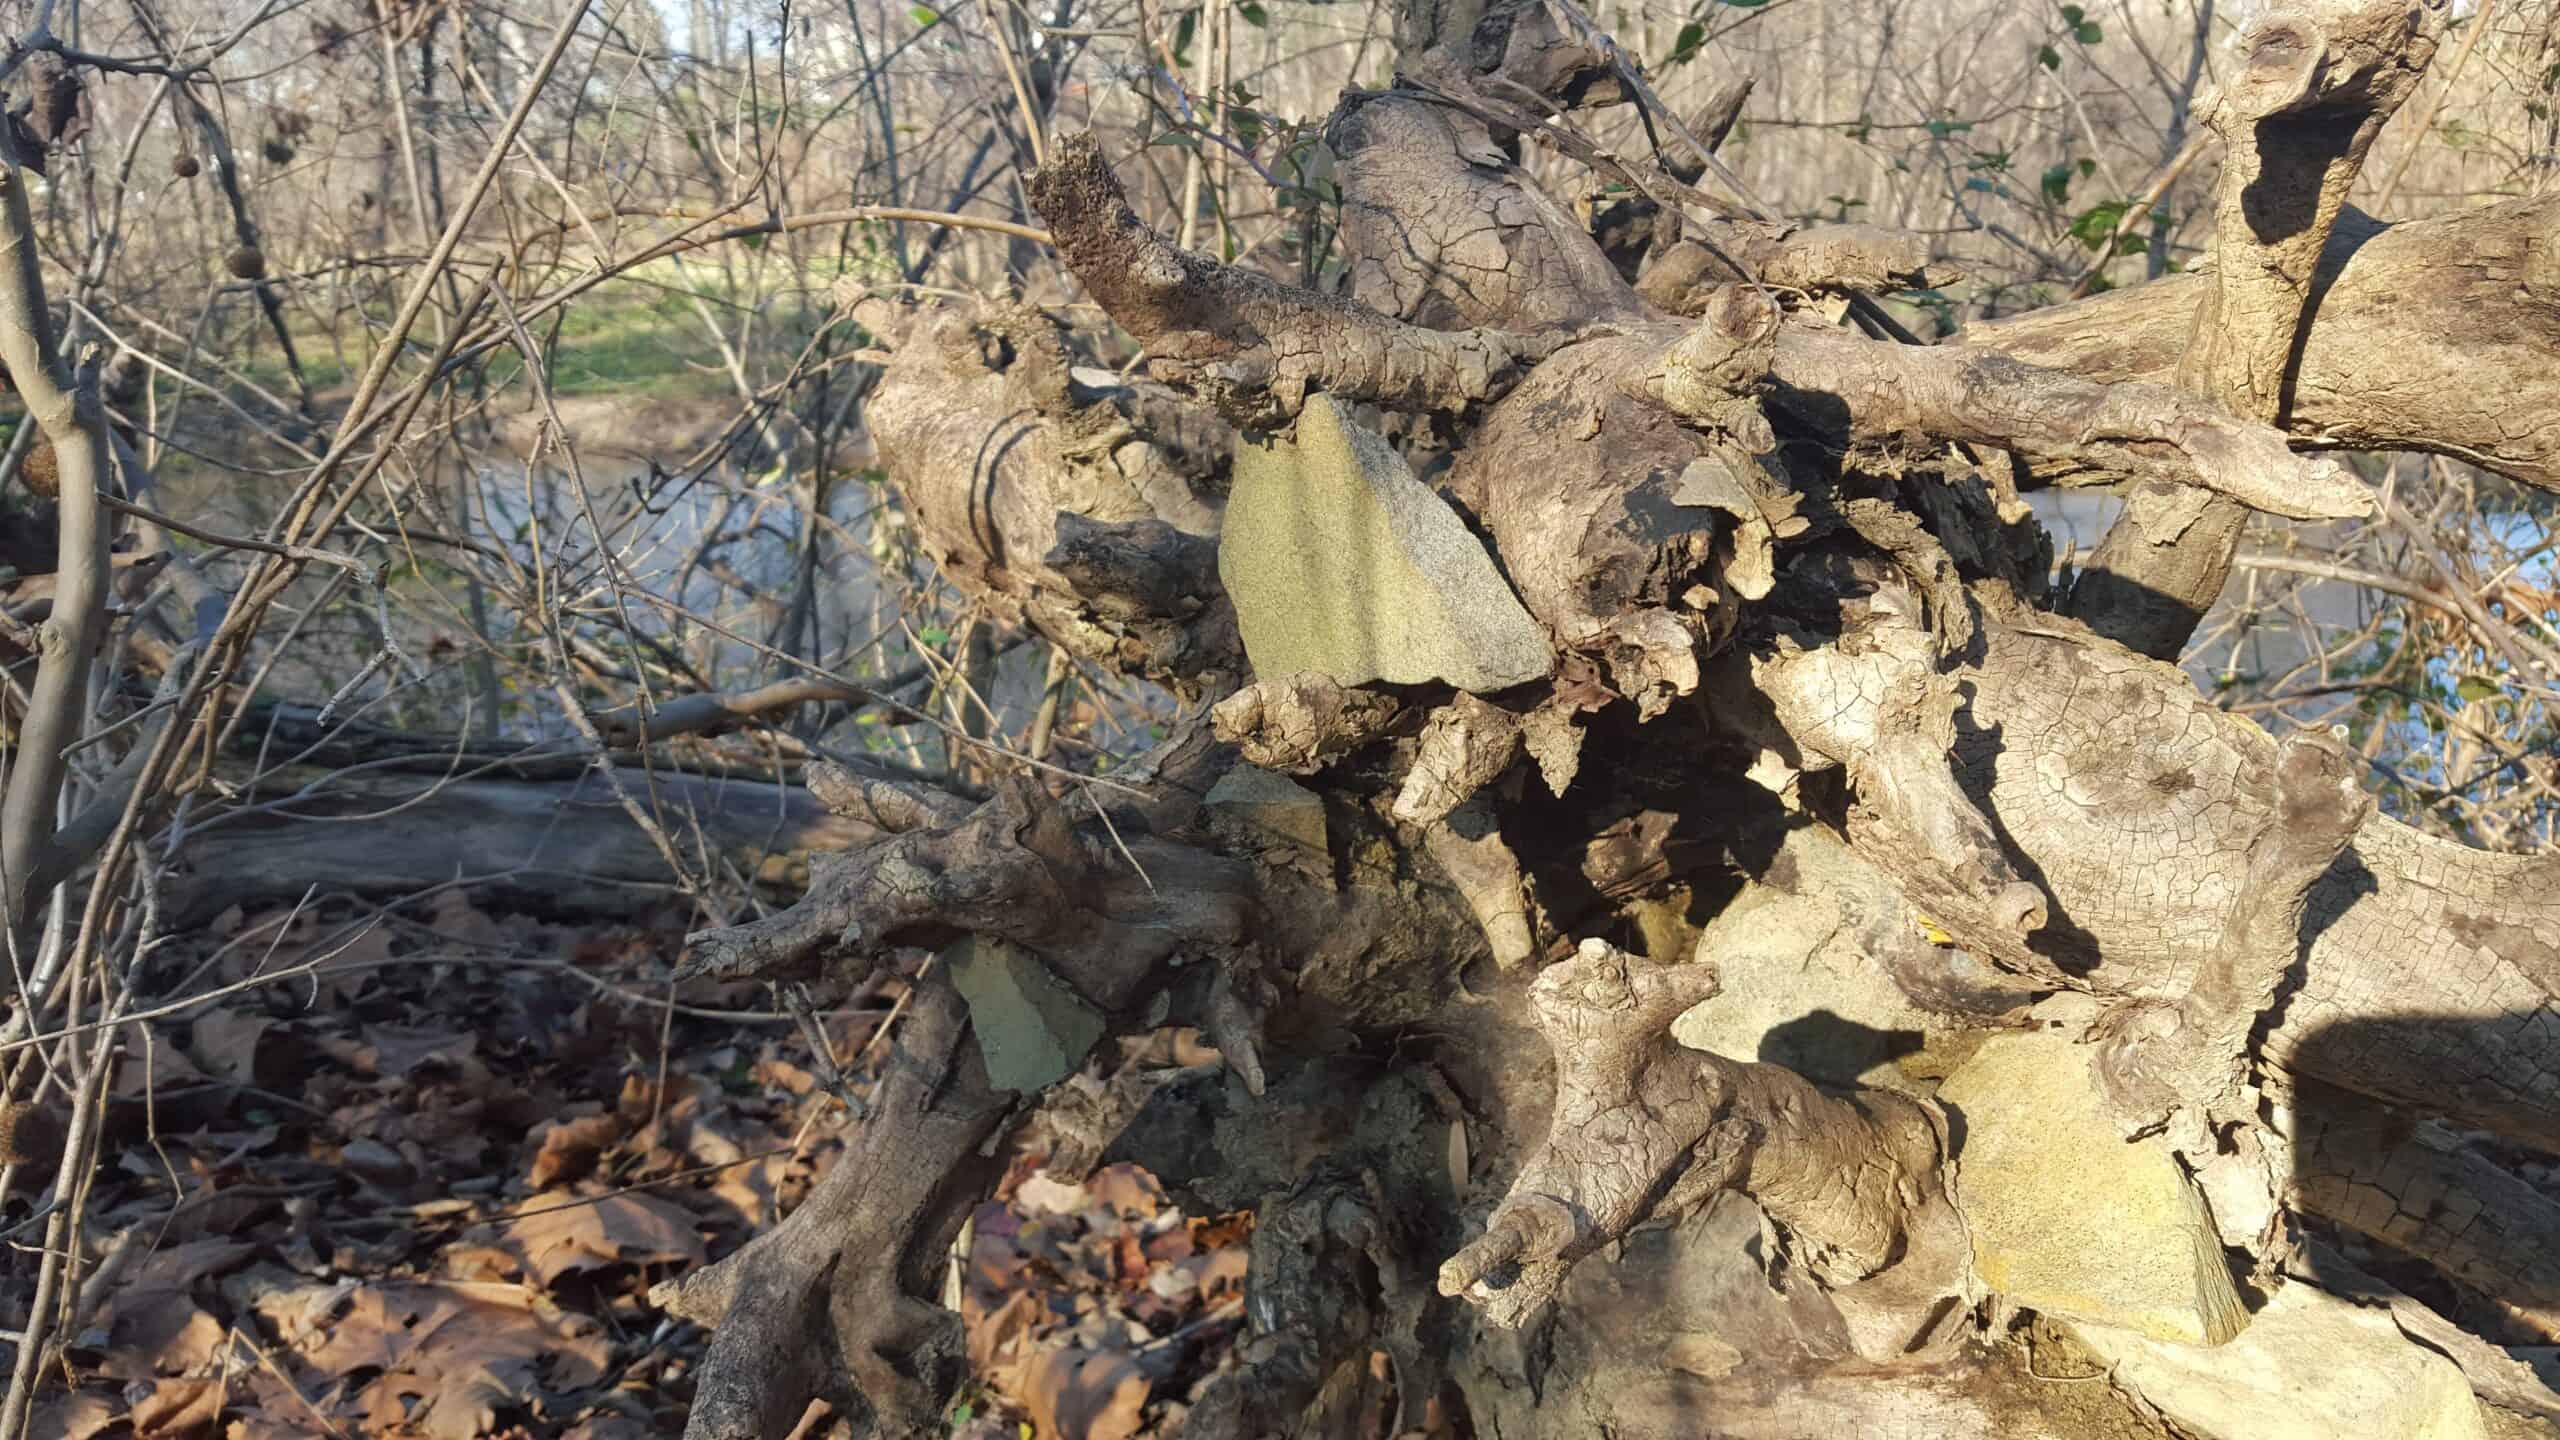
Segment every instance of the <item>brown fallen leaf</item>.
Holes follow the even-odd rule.
[[[667,1201],[640,1193],[620,1193],[585,1201],[564,1191],[532,1196],[522,1213],[503,1230],[498,1243],[522,1262],[529,1278],[546,1287],[562,1275],[616,1264],[705,1263],[707,1256],[690,1214]]]
[[[303,1355],[306,1365],[326,1376],[343,1376],[362,1369],[381,1372],[353,1398],[368,1435],[422,1432],[439,1440],[474,1440],[495,1423],[499,1409],[529,1404],[544,1388],[569,1389],[592,1383],[602,1375],[610,1352],[597,1321],[563,1312],[521,1285],[400,1283],[360,1287],[351,1295],[345,1313],[326,1328],[323,1342]]]
[[[148,1394],[135,1403],[127,1418],[136,1440],[179,1440],[208,1433],[219,1419],[224,1400],[224,1387],[216,1381],[196,1379],[164,1379],[154,1383]]]
[[[528,1168],[528,1182],[537,1192],[580,1179],[592,1171],[602,1153],[619,1139],[623,1129],[619,1116],[607,1113],[573,1117],[542,1123],[527,1139],[537,1144],[536,1152]]]
[[[1140,1430],[1150,1385],[1134,1359],[1124,1352],[1063,1349],[1043,1350],[1028,1368],[1019,1396],[1045,1440],[1128,1440]]]
[[[119,1422],[125,1413],[114,1401],[105,1396],[88,1393],[76,1393],[60,1397],[35,1407],[29,1419],[29,1434],[55,1438],[59,1440],[91,1440]]]

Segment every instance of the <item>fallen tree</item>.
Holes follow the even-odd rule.
[[[1335,1378],[1386,1354],[1408,1415],[1436,1402],[1483,1434],[2098,1433],[1998,1345],[2022,1311],[2068,1324],[2125,1389],[2193,1433],[2260,1433],[2288,1365],[2380,1376],[2388,1408],[2341,1389],[2297,1433],[2480,1434],[2473,1398],[2560,1414],[2502,1344],[2560,1337],[2560,1207],[2499,1157],[2560,1147],[2560,861],[2468,851],[2373,812],[2354,755],[2325,733],[2276,737],[2212,704],[2170,663],[2228,574],[2245,514],[2359,515],[2375,497],[2309,447],[2427,448],[2547,487],[2560,407],[2537,396],[2560,331],[2546,202],[2381,228],[2343,206],[2366,147],[2427,66],[2446,16],[2434,0],[2303,0],[2253,23],[2209,117],[2227,151],[2212,272],[2063,306],[1925,350],[1831,325],[1806,299],[1913,272],[1862,234],[1788,246],[1785,290],[1757,283],[1781,236],[1704,264],[1679,232],[1707,151],[1569,2],[1497,4],[1407,12],[1398,86],[1346,95],[1331,122],[1354,293],[1334,297],[1183,251],[1141,221],[1094,141],[1060,139],[1028,188],[1066,266],[1151,360],[1148,379],[1080,367],[1080,338],[1022,305],[865,313],[894,351],[870,424],[926,549],[957,585],[1086,661],[1170,686],[1184,718],[1143,765],[1056,791],[1025,773],[980,802],[897,780],[826,774],[817,793],[880,839],[821,858],[794,909],[693,939],[691,973],[847,988],[920,949],[937,953],[861,1152],[769,1238],[661,1292],[719,1335],[688,1433],[703,1440],[781,1435],[814,1396],[878,1434],[927,1434],[956,1365],[932,1276],[994,1149],[1065,1072],[998,1067],[992,1037],[1036,1034],[1072,1068],[1106,1035],[1198,1024],[1228,1062],[1101,1117],[1081,1155],[1139,1158],[1184,1194],[1259,1211],[1244,1359],[1189,1411],[1190,1436],[1308,1433]],[[1655,205],[1645,250],[1623,266],[1519,165],[1536,142],[1630,182]],[[2302,1242],[2300,1215],[2431,1266],[2514,1328],[2467,1333]],[[2133,504],[2074,588],[2059,591],[2021,477],[2126,487]],[[1630,101],[1690,153],[1637,162],[1580,137],[1575,111]],[[2521,391],[2487,395],[2482,366],[2529,356]]]

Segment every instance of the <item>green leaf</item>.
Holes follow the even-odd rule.
[[[2039,46],[2037,58],[2040,64],[2050,70],[2058,70],[2061,63],[2061,56],[2055,48],[2048,44]]]
[[[2085,20],[2085,11],[2079,5],[2065,4],[2060,7],[2060,13],[2066,25],[2077,26]]]
[[[929,625],[918,632],[920,639],[930,646],[938,647],[946,645],[951,641],[950,633],[944,628]]]
[[[1964,121],[1932,120],[1927,122],[1925,128],[1932,137],[1941,139],[1970,131],[1976,122]]]
[[[938,23],[943,17],[928,5],[918,4],[911,8],[909,14],[920,28],[929,28]]]
[[[2103,41],[2103,32],[2101,27],[2096,21],[2080,22],[2075,28],[2074,37],[2082,46],[2095,46]]]
[[[2040,185],[2042,193],[2048,202],[2058,206],[2067,202],[2069,190],[2075,175],[2073,167],[2066,162],[2049,167],[2042,175]]]
[[[2464,702],[2477,702],[2499,697],[2504,690],[2494,681],[2484,677],[2474,676],[2465,678],[2456,685],[2456,693]]]
[[[2108,201],[2094,206],[2075,217],[2067,233],[2092,251],[2105,247],[2116,226],[2130,207],[2130,201]]]
[[[1769,2],[1769,0],[1720,0],[1723,4],[1731,8],[1756,8]]]
[[[1662,64],[1665,69],[1682,65],[1694,57],[1702,46],[1706,32],[1702,22],[1692,21],[1683,26],[1676,37],[1674,49]]]
[[[1253,3],[1248,2],[1239,6],[1237,13],[1250,24],[1258,28],[1267,28],[1267,14],[1261,4]]]
[[[1179,65],[1188,67],[1187,49],[1196,31],[1198,12],[1194,10],[1183,14],[1177,26],[1177,31],[1173,46],[1176,60]]]

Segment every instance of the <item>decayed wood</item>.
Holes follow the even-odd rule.
[[[1943,462],[1949,440],[2011,450],[2038,466],[2162,486],[2185,557],[2157,593],[2190,606],[2231,499],[2305,519],[2363,514],[2367,497],[2337,467],[2293,454],[2314,374],[2388,375],[2341,335],[2323,373],[2319,284],[2388,293],[2331,234],[2340,176],[2423,61],[2437,6],[2318,2],[2261,26],[2225,104],[2256,127],[2231,181],[2310,209],[2223,252],[2258,269],[2077,308],[2158,306],[2184,344],[2201,308],[2227,333],[2129,386],[2062,329],[1998,328],[1964,346],[1900,350],[1788,320],[1763,289],[1679,290],[1698,324],[1667,318],[1517,161],[1535,101],[1566,112],[1644,89],[1568,4],[1453,0],[1400,14],[1409,83],[1348,100],[1333,118],[1354,304],[1180,252],[1141,223],[1090,140],[1061,141],[1030,189],[1069,266],[1173,388],[1105,394],[1052,327],[1020,313],[929,316],[901,337],[874,428],[931,549],[960,587],[1105,665],[1210,694],[1243,670],[1213,566],[1215,464],[1182,431],[1209,407],[1246,429],[1287,425],[1314,390],[1435,417],[1418,449],[1446,448],[1433,475],[1561,653],[1554,680],[1487,699],[1263,675],[1160,760],[1064,801],[1017,777],[983,803],[886,780],[812,774],[827,804],[878,833],[817,867],[810,898],[770,920],[696,937],[691,967],[732,978],[866,975],[890,949],[986,934],[1021,945],[1122,1030],[1170,1022],[1206,1025],[1235,1075],[1140,1116],[1167,1175],[1263,1213],[1247,1360],[1193,1412],[1206,1436],[1288,1430],[1342,1368],[1382,1349],[1432,1393],[1447,1374],[1498,1419],[1517,1393],[1622,1434],[1669,1433],[1569,1348],[1607,1330],[1590,1257],[1721,1192],[1751,1197],[1784,1239],[1784,1263],[1833,1292],[1861,1280],[1934,1300],[1967,1292],[1960,1252],[1914,1238],[1942,1220],[1950,1137],[1919,1102],[1822,1090],[1785,1068],[1682,1049],[1667,1027],[1720,977],[1687,957],[1700,897],[1780,883],[1781,860],[1683,781],[1729,764],[1839,826],[1900,930],[1906,900],[1997,975],[1873,946],[1917,1001],[1983,1020],[2040,986],[2114,997],[2111,1081],[2137,1124],[2171,1111],[2256,1124],[2232,1099],[2263,1011],[2262,1070],[2335,1083],[2529,1143],[2560,1146],[2560,903],[2551,863],[2461,851],[2372,815],[2342,751],[2317,737],[2282,747],[2137,652],[2166,632],[2141,605],[2095,607],[2135,648],[2033,608],[2047,560],[2011,491]],[[1192,813],[1234,751],[1321,792],[1325,851],[1231,844]],[[726,1352],[773,1397],[844,1385],[912,1404],[907,1378],[828,1348],[787,1373]],[[2380,1229],[2465,1280],[2532,1307],[2538,1275],[2501,1274],[2434,1213]],[[2530,237],[2475,265],[2549,311],[2548,223],[2506,216],[2478,233]],[[1910,277],[1907,248],[1839,234],[1803,287]],[[2310,1130],[2299,1203],[2335,1214],[2367,1202],[2343,1149]],[[1841,1416],[1884,1416],[1883,1401],[1777,1365],[1746,1377]],[[1689,185],[1660,161],[1617,161],[1577,134],[1559,150],[1637,178],[1668,228]],[[2380,410],[2452,447],[2472,401],[2396,398]],[[1540,970],[1541,946],[1603,926],[1643,935],[1651,960],[1599,944]],[[2496,1182],[2477,1156],[2415,1170],[2408,1190]],[[808,1314],[816,1252],[771,1284],[782,1314]],[[2546,438],[2496,441],[2511,465],[2547,465]],[[837,1335],[901,1356],[921,1341],[853,1327]],[[1691,819],[1722,840],[1708,861],[1669,833]],[[1527,1345],[1498,1331],[1551,1313]]]
[[[1989,624],[1982,659],[1952,673],[1966,699],[1954,716],[1954,775],[2052,905],[2044,927],[2022,934],[1990,893],[1928,839],[1930,819],[1885,803],[1852,816],[1857,847],[1970,950],[2053,984],[2143,998],[2187,995],[2248,896],[2249,852],[2277,814],[2277,744],[2253,724],[2216,708],[2180,670],[2068,630]],[[2298,972],[2265,1039],[2262,1062],[2543,1146],[2560,1148],[2560,1069],[2550,1035],[2560,983],[2560,858],[2476,852],[2377,815],[2363,819],[2344,855],[2321,872],[2307,899]],[[1781,736],[1806,762],[1855,764],[1890,718],[1887,698],[1935,674],[1935,644],[1916,623],[1886,613],[1850,647],[1771,648],[1752,659],[1750,685],[1771,700]]]
[[[936,1428],[947,1395],[968,1371],[958,1316],[937,1304],[947,1253],[962,1221],[1003,1167],[1002,1151],[988,1142],[1013,1108],[1010,1095],[992,1088],[967,1030],[967,1011],[945,978],[923,978],[894,1037],[882,1084],[856,1142],[790,1217],[734,1254],[655,1288],[651,1303],[712,1330],[712,1340],[684,1432],[686,1440],[765,1440],[789,1430],[813,1397],[828,1399],[838,1412],[862,1418],[877,1436],[922,1435]]]

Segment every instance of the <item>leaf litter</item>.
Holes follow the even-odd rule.
[[[363,915],[316,906],[252,914],[234,910],[152,960],[196,992],[277,975],[188,1012],[130,1027],[88,1215],[92,1281],[30,1432],[64,1440],[549,1440],[640,1440],[679,1432],[708,1336],[645,1305],[648,1285],[731,1251],[790,1211],[846,1146],[848,1120],[820,1085],[799,1034],[758,985],[669,984],[683,923],[571,929],[484,908],[452,891],[412,914]],[[1234,1361],[1252,1216],[1186,1216],[1145,1171],[1119,1164],[1076,1179],[1049,1174],[1026,1152],[964,1230],[944,1300],[960,1309],[977,1378],[949,1412],[949,1434],[969,1440],[1135,1440],[1176,1434],[1199,1389]],[[902,980],[827,1015],[828,1038],[858,1095],[870,1089]],[[1210,1056],[1187,1031],[1120,1042],[1113,1066],[1174,1069]],[[20,1298],[0,1301],[0,1328],[24,1323]]]

